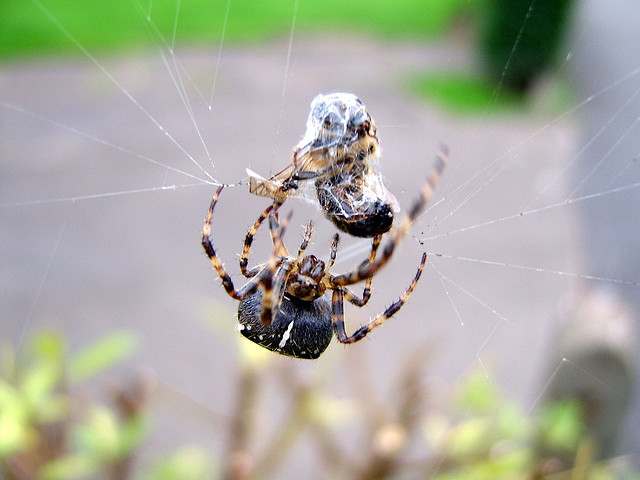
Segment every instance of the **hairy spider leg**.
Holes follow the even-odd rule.
[[[262,308],[260,318],[261,323],[265,325],[270,325],[276,316],[281,304],[287,282],[287,278],[290,274],[293,267],[293,261],[289,258],[279,263],[270,261],[263,271],[265,272],[265,279],[262,283],[262,289],[263,293],[262,300]]]
[[[273,255],[284,257],[289,257],[289,253],[284,243],[284,232],[289,222],[293,215],[293,211],[290,211],[281,227],[277,211],[273,211],[268,215],[269,227],[271,234],[274,248]]]
[[[270,213],[274,211],[277,219],[277,211],[282,204],[277,202],[275,202],[268,206],[260,215],[248,231],[245,237],[242,253],[239,260],[239,264],[241,272],[245,277],[249,278],[255,276],[263,266],[261,265],[248,269],[248,259],[251,247],[255,236],[260,226]],[[276,233],[272,229],[270,233],[272,241],[275,245],[275,237]]]
[[[294,261],[288,257],[283,241],[285,231],[292,216],[293,212],[291,211],[279,228],[274,237],[274,249],[269,261],[263,269],[265,273],[261,285],[263,291],[262,302],[262,308],[260,320],[264,325],[270,325],[278,310],[288,277],[294,265]],[[277,224],[276,215],[273,211],[269,213],[270,228],[275,229]],[[284,256],[279,255],[284,252]]]
[[[333,173],[333,172],[341,170],[346,160],[346,157],[338,159],[335,163],[328,166],[324,168],[314,171],[296,171],[292,173],[288,180],[289,181],[304,180],[308,180],[316,178],[325,176]]]
[[[349,302],[359,307],[365,306],[368,302],[371,296],[371,288],[373,280],[373,276],[369,276],[365,281],[362,297],[358,297],[349,289],[345,287],[342,288],[344,296]],[[374,262],[377,254],[377,251],[381,242],[382,234],[379,234],[373,238],[369,257],[360,264],[363,265],[369,264]]]
[[[354,343],[364,338],[367,334],[393,316],[406,302],[409,297],[413,292],[420,278],[427,260],[427,254],[423,253],[420,264],[414,277],[409,286],[396,302],[392,304],[365,325],[360,327],[351,335],[347,335],[345,327],[343,302],[345,294],[345,288],[343,287],[334,289],[332,299],[332,321],[336,336],[341,343],[348,344]]]
[[[436,155],[436,162],[421,190],[419,197],[410,208],[393,234],[392,239],[384,245],[381,255],[373,262],[366,262],[360,265],[357,269],[343,274],[332,276],[330,280],[333,286],[338,287],[350,285],[374,276],[388,261],[391,257],[396,247],[408,232],[412,224],[420,214],[432,196],[448,160],[446,148],[443,147]]]
[[[259,288],[261,284],[267,281],[266,277],[269,272],[264,269],[237,291],[231,278],[225,270],[221,260],[216,253],[210,237],[211,231],[211,223],[214,210],[216,204],[219,196],[224,187],[220,186],[213,197],[204,223],[202,235],[202,245],[209,259],[212,266],[220,278],[224,288],[228,295],[237,300],[241,300],[245,299]]]
[[[337,232],[333,236],[330,246],[330,257],[326,267],[326,271],[329,272],[333,266],[336,260],[340,240],[340,236]]]
[[[308,246],[310,242],[314,229],[314,225],[312,220],[310,220],[304,225],[303,239],[299,247],[297,254],[297,262],[301,261]]]

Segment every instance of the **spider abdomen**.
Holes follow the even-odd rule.
[[[313,301],[302,301],[284,294],[279,308],[275,317],[270,325],[261,324],[260,318],[262,307],[262,291],[258,291],[240,302],[238,309],[239,331],[244,337],[265,348],[283,355],[304,359],[316,359],[322,354],[329,344],[333,335],[330,302],[323,297],[318,298]]]

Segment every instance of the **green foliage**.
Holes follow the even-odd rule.
[[[68,359],[67,348],[61,337],[53,334],[39,334],[25,353],[26,358],[19,361],[13,353],[5,357],[0,385],[0,468],[2,478],[22,478],[20,471],[27,470],[45,480],[83,478],[98,471],[106,465],[113,465],[125,458],[138,446],[146,431],[144,417],[138,412],[117,413],[101,405],[91,404],[81,409],[70,391],[69,376],[78,381],[94,377],[131,354],[133,342],[130,334],[118,334],[107,337]],[[12,351],[8,346],[3,351]],[[17,471],[15,465],[21,465]]]
[[[535,463],[535,453],[531,448],[532,421],[524,415],[516,404],[503,398],[493,383],[483,375],[478,374],[470,377],[455,400],[456,410],[448,414],[461,417],[456,422],[447,421],[444,427],[434,429],[429,418],[427,422],[426,435],[431,445],[437,450],[437,454],[447,459],[443,464],[447,467],[442,469],[433,477],[439,480],[450,479],[507,479],[525,477],[526,472],[531,472]]]
[[[480,52],[485,69],[491,81],[520,93],[526,92],[534,79],[550,66],[556,58],[558,50],[566,29],[573,0],[486,0],[483,28],[480,35]]]
[[[439,480],[480,479],[577,478],[588,480],[611,480],[621,478],[638,478],[639,473],[628,466],[620,466],[616,461],[595,463],[594,444],[588,436],[582,409],[576,399],[542,405],[538,413],[532,415],[523,413],[517,404],[505,398],[485,375],[479,373],[471,376],[454,399],[455,410],[436,417],[428,418],[425,424],[425,435],[440,462],[438,470],[432,478]]]
[[[10,346],[3,344],[0,356],[0,478],[7,480],[37,479],[42,480],[68,480],[94,478],[125,480],[131,477],[133,457],[148,433],[148,420],[144,410],[146,399],[145,385],[141,382],[126,390],[115,388],[112,400],[114,408],[90,401],[84,393],[81,402],[72,388],[78,388],[81,382],[95,378],[132,355],[137,343],[132,333],[122,332],[104,337],[73,355],[69,355],[64,340],[58,335],[41,333],[19,359]],[[212,468],[205,451],[194,446],[179,451],[141,474],[145,480],[206,480],[211,478]]]
[[[98,341],[72,356],[58,335],[40,334],[19,359],[11,349],[4,345],[0,359],[0,479],[74,480],[86,478],[160,480],[208,480],[214,478],[277,478],[279,465],[294,451],[303,432],[317,437],[324,455],[323,467],[331,478],[399,478],[413,470],[416,478],[457,479],[579,478],[588,480],[639,479],[638,473],[613,461],[596,463],[594,445],[588,438],[580,402],[572,401],[543,405],[536,414],[524,413],[517,403],[505,398],[494,383],[482,373],[470,375],[446,406],[423,408],[428,398],[419,380],[424,363],[421,356],[413,356],[400,370],[400,380],[393,389],[394,401],[387,404],[359,396],[333,397],[322,379],[299,375],[290,359],[279,359],[241,339],[241,356],[237,380],[239,400],[230,416],[226,452],[218,453],[214,464],[204,448],[190,446],[134,472],[132,462],[148,431],[144,388],[115,389],[112,408],[89,400],[85,394],[81,403],[74,391],[79,381],[94,378],[131,354],[135,344],[132,335],[119,333]],[[287,412],[271,431],[256,427],[255,408],[271,408],[262,387],[274,382],[283,386],[276,401],[286,405]],[[371,432],[357,448],[359,455],[354,460],[340,443],[345,428]],[[260,454],[253,453],[253,437],[260,436],[268,447]]]
[[[541,442],[549,448],[558,452],[575,452],[579,446],[581,441],[585,434],[585,426],[582,420],[583,414],[582,409],[578,401],[574,399],[570,399],[566,401],[545,405],[541,412],[539,422],[541,438]]]
[[[0,458],[2,458],[27,449],[37,441],[36,425],[48,424],[60,421],[69,414],[70,408],[66,397],[59,392],[57,387],[62,378],[63,370],[62,360],[63,356],[63,345],[61,340],[49,335],[42,335],[32,347],[35,357],[28,367],[18,371],[12,349],[8,346],[3,346],[3,351],[8,353],[3,362],[2,378],[0,377],[0,444]]]
[[[411,77],[408,83],[409,89],[420,97],[427,99],[439,106],[458,114],[489,114],[494,112],[519,111],[524,104],[522,98],[508,91],[496,91],[496,84],[486,79],[468,74],[452,72],[437,72],[426,74],[418,74]]]
[[[144,476],[144,480],[206,480],[214,478],[214,470],[210,460],[202,448],[192,446],[182,448],[171,457],[154,466],[148,474]]]
[[[100,340],[78,353],[71,359],[68,369],[69,380],[74,383],[83,381],[94,376],[116,364],[125,358],[131,356],[137,347],[135,338],[130,332],[120,332],[109,336]]]
[[[47,463],[42,469],[41,474],[44,479],[51,480],[61,480],[84,477],[92,473],[101,471],[105,466],[110,466],[127,457],[138,447],[146,432],[146,423],[141,415],[135,415],[130,418],[122,419],[113,411],[101,405],[94,405],[89,408],[81,422],[73,424],[70,431],[73,448],[71,453],[59,457]]]
[[[357,35],[365,33],[394,37],[407,36],[426,38],[441,34],[459,14],[478,0],[409,0],[401,3],[382,0],[371,0],[365,4],[338,0],[315,1],[311,0],[274,0],[266,2],[247,0],[103,0],[88,2],[80,0],[3,0],[0,4],[0,16],[3,26],[0,36],[0,57],[6,57],[45,52],[67,52],[78,53],[78,49],[64,31],[64,29],[89,51],[129,49],[146,45],[171,44],[175,33],[176,42],[218,45],[224,32],[225,42],[255,42],[270,37],[288,35],[295,14],[295,31],[297,35],[320,30],[331,29]]]

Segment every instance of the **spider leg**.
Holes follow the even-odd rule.
[[[281,228],[279,221],[278,212],[273,210],[268,216],[271,235],[274,248],[274,254],[283,257],[288,257],[289,254],[283,239],[284,228],[291,218],[292,212],[289,213]]]
[[[276,263],[264,265],[262,270],[254,278],[256,282],[248,282],[241,290],[245,298],[254,293],[258,288],[262,288],[262,308],[260,316],[261,323],[265,325],[270,325],[275,318],[280,306],[285,289],[287,277],[292,267],[292,262],[284,262],[279,265]],[[246,292],[242,291],[247,288]]]
[[[276,238],[278,234],[280,225],[279,222],[278,210],[282,203],[277,203],[277,208],[274,208],[269,215],[269,227],[272,244],[275,245],[276,243]]]
[[[336,260],[339,243],[340,239],[340,236],[337,232],[333,237],[330,247],[330,258],[326,266],[325,272],[329,272],[333,266]]]
[[[332,301],[332,323],[336,336],[341,343],[346,343],[342,340],[350,338],[346,333],[344,318],[344,288],[337,288],[333,290]]]
[[[384,245],[380,256],[373,262],[365,262],[353,271],[331,277],[330,282],[335,286],[345,286],[353,284],[371,277],[375,275],[379,269],[383,267],[391,257],[396,247],[408,232],[412,224],[420,214],[432,196],[441,176],[443,170],[448,160],[446,149],[444,148],[437,153],[435,166],[424,183],[418,198],[409,209],[408,213],[404,216],[399,225],[393,234],[392,239]]]
[[[412,281],[409,286],[401,296],[383,312],[370,321],[365,325],[360,327],[351,335],[347,335],[345,329],[343,305],[344,293],[344,289],[340,288],[334,290],[332,301],[332,320],[337,338],[342,343],[349,344],[359,341],[375,328],[381,325],[395,314],[406,302],[409,297],[413,292],[422,273],[427,259],[427,254],[423,253],[419,267]]]
[[[280,307],[285,290],[287,279],[293,266],[293,262],[289,261],[285,261],[276,269],[275,273],[269,275],[273,280],[271,283],[270,297],[269,301],[271,306],[270,309],[270,315],[264,305],[264,298],[267,294],[263,288],[263,309],[261,315],[261,322],[264,324],[270,324],[275,317]]]
[[[212,199],[203,228],[202,235],[202,245],[209,259],[212,266],[218,274],[228,295],[237,300],[243,300],[249,295],[256,291],[263,276],[258,275],[239,290],[236,290],[231,278],[226,271],[221,261],[216,252],[210,237],[211,231],[211,223],[214,209],[223,186],[217,190]]]
[[[269,264],[262,264],[264,265],[257,266],[260,270],[255,276],[236,292],[240,300],[242,300],[253,294],[260,288],[264,289],[265,284],[272,282],[271,280],[274,276],[273,270],[269,269]],[[274,267],[276,274],[279,270],[280,266],[276,263]]]
[[[328,175],[334,172],[343,168],[344,161],[338,161],[338,162],[322,169],[314,171],[301,171],[301,170],[293,172],[287,180],[289,181],[308,180]]]
[[[280,227],[274,240],[274,250],[268,263],[264,268],[265,274],[260,283],[263,290],[262,307],[261,315],[260,319],[262,324],[270,325],[277,311],[286,285],[287,276],[292,267],[292,263],[278,254],[284,248],[283,241],[283,237],[293,212],[290,212],[286,219]],[[273,215],[274,214],[269,214],[270,222]],[[284,268],[279,268],[282,264]]]
[[[371,296],[371,287],[373,280],[373,275],[365,280],[362,297],[356,296],[352,291],[347,288],[343,288],[345,298],[351,303],[359,307],[365,306],[368,302]],[[371,250],[368,258],[361,263],[363,265],[374,262],[376,257],[377,251],[381,242],[382,234],[373,237]]]
[[[303,239],[297,253],[297,261],[299,262],[302,258],[310,242],[314,227],[312,220],[309,220],[305,225],[303,235]]]
[[[277,202],[275,202],[268,206],[260,215],[248,231],[245,237],[242,253],[239,260],[239,264],[241,272],[244,276],[249,278],[255,276],[260,271],[260,267],[255,267],[250,270],[248,268],[248,260],[249,254],[253,241],[255,235],[261,225],[271,212],[276,212],[282,204]],[[272,230],[271,233],[272,241],[274,241],[274,233]]]

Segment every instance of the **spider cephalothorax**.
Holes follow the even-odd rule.
[[[305,301],[312,301],[324,295],[326,288],[323,279],[325,275],[325,263],[313,255],[307,255],[299,262],[297,275],[288,281],[285,292],[294,298]]]
[[[325,262],[305,253],[313,232],[313,225],[309,221],[305,226],[302,242],[295,256],[291,256],[284,244],[284,234],[291,215],[280,225],[278,218],[279,203],[268,206],[257,219],[247,234],[240,260],[240,272],[250,280],[237,290],[215,251],[211,238],[211,222],[216,203],[223,187],[218,189],[211,202],[202,233],[202,245],[228,294],[240,302],[238,310],[239,329],[244,336],[256,343],[273,351],[298,358],[317,358],[327,347],[334,332],[340,343],[353,343],[362,339],[371,331],[382,324],[401,308],[414,290],[421,275],[426,261],[425,253],[409,286],[399,298],[382,312],[350,335],[346,333],[344,318],[344,300],[362,308],[370,300],[373,277],[389,261],[396,247],[408,231],[412,223],[422,211],[437,184],[447,160],[445,153],[440,153],[436,165],[416,200],[378,254],[383,235],[374,236],[368,257],[350,272],[335,275],[331,272],[338,252],[339,234],[335,235],[331,243],[329,261]],[[273,245],[273,252],[268,262],[248,269],[248,259],[254,236],[267,217]],[[347,287],[364,281],[362,296],[358,296]],[[333,291],[330,305],[324,296],[326,290]]]

